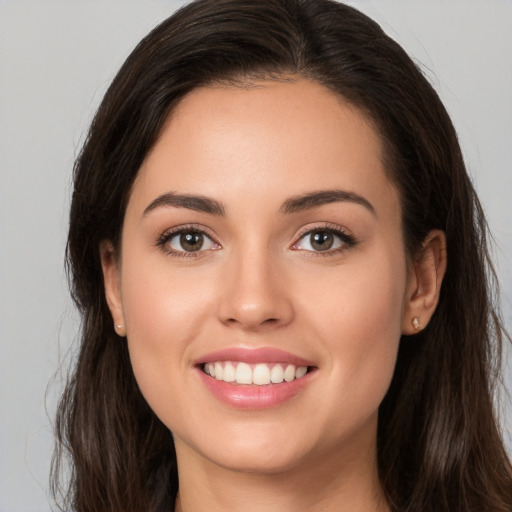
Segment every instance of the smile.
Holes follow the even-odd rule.
[[[248,383],[249,379],[258,381],[258,372],[257,368],[261,368],[261,363],[256,364],[253,370],[247,363],[238,363],[237,370],[243,364],[241,372],[247,372],[247,376],[244,380],[242,373],[239,383],[235,381],[229,382],[210,376],[202,367],[196,367],[197,374],[205,387],[216,399],[232,408],[255,410],[271,408],[283,405],[298,396],[311,385],[318,373],[314,367],[309,372],[307,367],[296,368],[292,365],[287,365],[285,369],[280,365],[276,364],[271,368],[266,364],[262,364],[271,372],[277,365],[281,369],[274,372],[283,372],[283,380],[279,383],[268,382],[268,385],[262,384]],[[295,373],[292,380],[286,382],[284,375],[288,367],[294,367]],[[301,377],[294,377],[300,368],[305,368],[300,370],[299,375],[306,370],[305,374]],[[212,368],[215,372],[215,363]],[[292,369],[288,370],[291,376]],[[249,372],[245,367],[249,366]],[[235,364],[231,363],[234,369]]]
[[[243,362],[221,361],[205,363],[202,370],[208,375],[218,380],[233,384],[256,385],[261,386],[289,382],[304,377],[308,371],[308,367],[285,363],[264,363],[250,364]]]
[[[200,380],[208,391],[218,400],[231,408],[250,410],[257,410],[271,408],[283,405],[303,393],[318,376],[318,366],[315,361],[309,360],[292,353],[271,347],[248,348],[244,347],[231,347],[204,355],[193,362],[194,367]]]

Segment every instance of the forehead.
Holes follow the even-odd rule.
[[[250,191],[255,198],[262,194],[267,198],[274,195],[277,203],[285,195],[295,195],[324,188],[338,188],[368,195],[375,200],[389,196],[393,201],[397,201],[394,189],[387,178],[383,162],[383,150],[380,136],[370,120],[358,109],[322,85],[305,80],[290,81],[270,81],[258,82],[246,87],[220,86],[199,88],[191,92],[180,102],[167,121],[156,144],[141,168],[134,187],[134,195],[144,195],[146,202],[162,192],[200,193],[228,202]]]

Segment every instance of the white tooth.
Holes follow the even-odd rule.
[[[263,385],[270,384],[270,370],[266,364],[257,364],[254,369],[252,379],[254,384],[259,385]]]
[[[209,363],[207,363],[205,367],[205,370],[207,374],[213,377],[215,376],[215,372],[214,369],[213,364]]]
[[[282,366],[278,364],[272,368],[272,369],[270,373],[270,379],[272,383],[282,383],[284,379],[284,371]]]
[[[288,365],[285,370],[284,373],[284,380],[287,382],[291,382],[295,377],[295,371],[296,369],[294,365]]]
[[[248,364],[244,363],[239,363],[236,369],[236,379],[237,383],[242,384],[252,384],[252,372],[251,368]]]
[[[234,382],[236,378],[234,366],[230,363],[226,363],[224,367],[223,376],[223,380],[226,382]]]
[[[221,364],[219,363],[215,363],[215,378],[218,380],[222,380],[223,378],[223,368]]]
[[[307,367],[303,366],[304,367],[298,367],[296,370],[295,374],[295,378],[298,379],[304,376],[307,372]]]

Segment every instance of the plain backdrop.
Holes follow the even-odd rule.
[[[184,2],[157,0],[98,1],[0,0],[0,495],[0,512],[49,512],[47,478],[52,448],[51,418],[76,336],[78,319],[68,297],[63,264],[72,165],[82,143],[86,128],[109,82],[132,48],[150,29]],[[420,64],[445,102],[460,136],[468,166],[482,200],[496,241],[496,259],[502,288],[504,317],[510,329],[512,322],[512,226],[512,2],[508,0],[413,1],[363,0],[350,2],[380,22],[389,35],[398,40]],[[503,425],[510,440],[512,413],[504,412]]]

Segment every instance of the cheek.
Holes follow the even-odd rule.
[[[355,422],[367,417],[378,408],[389,386],[394,370],[401,333],[403,296],[405,284],[405,265],[400,265],[400,258],[384,258],[355,265],[349,265],[324,280],[318,280],[314,287],[309,287],[310,298],[304,306],[309,325],[314,325],[315,334],[323,345],[334,385],[326,391],[325,402],[337,403],[337,409],[344,412],[336,420],[347,421],[347,412]],[[328,294],[322,282],[330,288]]]
[[[159,349],[162,343],[167,346],[171,343],[177,348],[176,340],[180,340],[183,345],[193,338],[210,300],[208,290],[205,285],[211,278],[206,269],[200,269],[182,264],[177,267],[176,262],[156,249],[148,249],[140,242],[125,248],[122,264],[122,277],[121,281],[123,306],[128,331],[131,337],[141,341],[147,349]]]
[[[128,251],[129,257],[123,260],[122,285],[123,308],[126,321],[128,345],[133,370],[141,391],[157,414],[166,401],[169,405],[181,399],[176,391],[183,384],[178,376],[186,374],[185,369],[190,362],[189,349],[205,322],[205,316],[210,309],[208,294],[201,285],[201,276],[196,273],[171,272],[172,266],[160,255],[152,260],[146,257],[143,266],[136,250]]]
[[[350,262],[335,269],[328,269],[320,275],[313,276],[308,280],[302,280],[301,291],[295,292],[304,298],[303,305],[305,315],[309,313],[311,321],[318,320],[317,324],[329,339],[338,339],[334,348],[354,340],[354,348],[362,348],[382,344],[380,340],[399,337],[401,330],[401,321],[406,281],[406,272],[405,259],[399,252],[379,251],[378,255],[362,258],[358,261],[357,255]],[[341,335],[350,333],[350,337]]]

